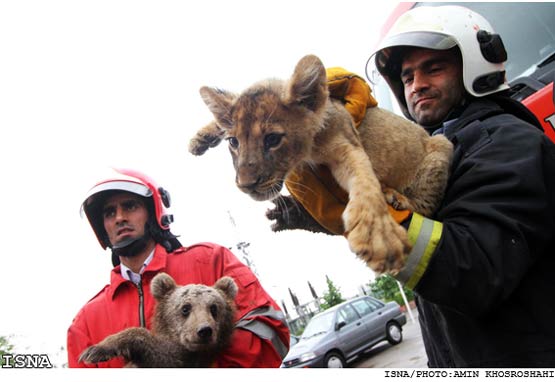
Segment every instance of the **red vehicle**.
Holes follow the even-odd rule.
[[[507,79],[511,88],[513,98],[522,102],[535,114],[549,138],[555,142],[555,95],[554,91],[555,67],[555,3],[497,3],[493,2],[483,3],[463,2],[459,3],[449,2],[403,2],[396,7],[382,28],[380,40],[385,36],[398,17],[409,9],[420,6],[461,5],[473,10],[486,18],[501,37],[508,53],[508,60],[505,64]],[[374,92],[378,99],[381,106],[394,111],[397,107],[387,85],[382,81],[374,85]]]

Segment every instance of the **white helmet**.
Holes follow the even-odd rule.
[[[473,96],[480,97],[504,90],[509,88],[505,74],[505,69],[503,64],[508,57],[500,36],[494,33],[492,26],[484,17],[469,9],[460,6],[448,5],[446,6],[424,6],[411,9],[400,16],[369,60],[375,56],[375,64],[378,71],[387,81],[398,100],[403,110],[407,115],[406,104],[403,92],[403,85],[400,78],[400,58],[395,48],[403,46],[416,47],[438,50],[445,50],[458,47],[462,56],[463,81],[466,91]]]

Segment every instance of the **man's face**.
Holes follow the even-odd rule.
[[[408,50],[403,60],[401,71],[401,80],[404,86],[404,93],[409,113],[416,122],[424,126],[433,126],[441,123],[452,109],[460,104],[464,96],[464,87],[462,77],[462,66],[459,56],[452,50],[442,50],[416,49]]]
[[[139,196],[132,193],[122,192],[110,196],[105,202],[103,208],[103,220],[105,229],[111,244],[114,245],[125,239],[134,239],[142,237],[144,234],[145,225],[148,219],[148,211],[146,207],[144,199]]]

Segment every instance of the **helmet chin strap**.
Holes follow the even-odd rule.
[[[113,245],[108,245],[112,250],[112,262],[113,266],[119,265],[120,261],[119,257],[134,257],[141,253],[147,246],[150,240],[152,240],[163,245],[169,253],[181,245],[173,235],[168,239],[164,239],[158,231],[161,231],[156,224],[149,219],[145,225],[144,233],[143,236],[136,238],[127,238]]]
[[[145,234],[140,237],[136,238],[128,238],[121,241],[117,243],[111,247],[113,254],[119,257],[133,257],[139,255],[147,246],[152,237],[148,231],[145,231]]]
[[[140,238],[127,238],[112,246],[112,250],[116,250],[127,247],[128,246],[138,240],[142,238],[142,237]]]

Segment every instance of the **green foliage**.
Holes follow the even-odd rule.
[[[14,345],[9,342],[9,338],[4,336],[0,336],[0,362],[0,366],[3,366],[5,361],[4,362],[4,357],[1,357],[5,354],[13,354]]]
[[[293,332],[292,333],[292,334],[298,337],[301,337],[303,332],[304,332],[304,330],[306,326],[307,325],[303,325],[299,327]]]
[[[405,305],[405,300],[404,302],[403,297],[400,291],[399,291],[395,293],[392,300],[396,302],[401,306]],[[411,301],[414,300],[414,295],[412,291],[407,289],[404,289],[406,298],[407,298],[407,301]]]
[[[372,295],[381,300],[387,302],[391,301],[395,301],[401,305],[405,305],[401,294],[399,288],[397,281],[392,277],[388,275],[381,275],[372,282],[368,284],[371,291]],[[414,298],[414,293],[409,289],[403,286],[403,291],[404,291],[408,301],[412,301]]]
[[[320,306],[320,310],[325,310],[331,307],[339,304],[345,301],[345,300],[342,296],[340,291],[338,287],[337,288],[331,279],[326,275],[326,280],[328,288],[326,292],[325,292],[323,296],[324,302]]]

